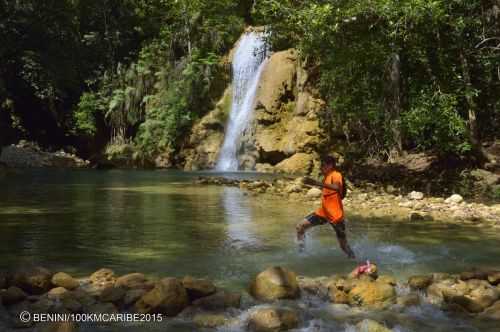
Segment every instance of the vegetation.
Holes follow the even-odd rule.
[[[228,78],[223,58],[247,24],[268,25],[273,49],[297,48],[321,97],[327,101],[328,107],[322,119],[332,129],[341,127],[347,140],[363,150],[364,154],[391,157],[409,149],[427,150],[482,160],[486,159],[481,143],[497,136],[500,123],[500,23],[500,3],[496,0],[402,0],[316,0],[306,1],[284,0],[85,0],[31,0],[21,1],[0,0],[0,34],[4,44],[0,51],[0,146],[24,137],[46,145],[75,144],[85,156],[105,150],[114,155],[127,155],[142,164],[152,160],[159,154],[178,150],[194,120],[205,113],[221,95]]]

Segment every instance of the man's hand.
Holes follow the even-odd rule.
[[[309,177],[305,177],[303,178],[303,182],[305,185],[316,186],[322,186],[322,183],[319,182]]]

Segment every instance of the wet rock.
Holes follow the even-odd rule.
[[[138,288],[140,289],[131,289],[127,291],[123,299],[123,305],[127,307],[132,305],[137,301],[145,294],[149,291],[148,290]]]
[[[500,321],[500,301],[498,301],[496,302],[488,308],[484,310],[485,311],[480,314],[479,313],[479,318],[483,319],[496,320]]]
[[[4,305],[10,305],[21,302],[27,298],[27,294],[21,289],[17,287],[13,286],[12,286],[8,288],[8,289],[0,291],[0,298]]]
[[[369,319],[364,319],[364,320],[357,324],[356,327],[356,331],[359,332],[390,332],[393,331],[389,329],[383,325],[373,320]]]
[[[83,290],[79,289],[77,289],[71,292],[74,299],[76,300],[83,305],[88,307],[96,303],[96,299],[87,292]]]
[[[61,302],[63,308],[71,312],[76,313],[82,312],[83,308],[83,305],[79,302],[74,299],[75,298],[69,297],[67,298],[63,298]]]
[[[394,286],[398,285],[397,284],[397,280],[394,277],[386,275],[383,275],[377,278],[378,283],[379,282],[384,283]]]
[[[422,214],[420,213],[415,211],[411,211],[408,216],[408,220],[411,222],[420,221],[425,220],[427,218]]]
[[[322,191],[320,189],[316,188],[312,188],[308,190],[306,194],[307,197],[312,199],[316,199],[322,196]]]
[[[136,310],[140,313],[162,313],[168,316],[174,316],[181,312],[185,308],[189,305],[189,298],[186,290],[178,279],[174,278],[164,278],[157,283],[154,288],[143,296],[141,298],[135,305]]]
[[[494,272],[490,272],[487,277],[489,283],[493,285],[499,285],[500,283],[500,271],[492,271]]]
[[[101,285],[105,284],[107,285],[111,285],[115,283],[116,279],[114,271],[110,269],[104,268],[101,269],[93,273],[89,278],[92,283]]]
[[[51,300],[61,301],[63,298],[73,297],[72,293],[70,292],[66,289],[62,287],[58,287],[51,289],[47,294],[47,298]]]
[[[106,302],[117,303],[121,301],[124,297],[126,293],[125,289],[121,287],[110,286],[103,289],[98,299],[102,302]]]
[[[409,294],[398,297],[396,303],[399,305],[406,306],[404,307],[413,306],[418,306],[420,303],[420,298],[418,294],[414,293],[409,293]]]
[[[205,297],[213,294],[216,292],[216,288],[213,282],[209,280],[203,279],[197,279],[190,276],[183,277],[182,283],[188,294],[190,301],[193,301],[199,298]]]
[[[250,294],[254,297],[260,300],[271,301],[279,299],[294,299],[299,297],[300,291],[295,273],[283,267],[271,267],[260,273],[255,277],[250,287]]]
[[[327,285],[330,280],[326,277],[312,278],[302,276],[298,276],[297,279],[300,289],[308,293],[319,296],[324,298],[328,297],[328,287]]]
[[[197,306],[206,310],[217,310],[231,308],[239,308],[241,304],[241,293],[223,291],[219,291],[212,295],[195,300],[193,303],[194,306]]]
[[[432,276],[422,275],[417,275],[419,276],[414,276],[410,277],[408,281],[408,285],[413,289],[418,290],[423,290],[430,286],[431,285],[433,281],[433,277]]]
[[[465,281],[474,279],[479,280],[487,280],[488,276],[488,272],[479,270],[474,270],[472,271],[467,271],[460,273],[460,279]]]
[[[10,283],[13,286],[19,287],[29,294],[42,294],[48,291],[52,286],[52,273],[48,270],[42,267],[29,267],[24,269],[16,271],[14,274]]]
[[[424,194],[421,192],[416,191],[412,191],[408,196],[409,199],[412,200],[422,200],[424,198]]]
[[[396,292],[394,287],[386,283],[375,281],[360,281],[349,291],[349,304],[359,306],[384,307],[391,304],[395,303],[396,297]]]
[[[453,194],[445,200],[445,203],[448,204],[458,204],[464,201],[462,196],[457,194]]]
[[[225,325],[228,321],[227,317],[223,314],[211,313],[199,313],[201,314],[196,314],[193,318],[194,323],[199,327],[202,328],[216,328]]]
[[[349,297],[347,293],[345,291],[337,289],[338,288],[330,288],[329,290],[329,294],[330,300],[332,303],[341,304],[349,304]]]
[[[37,325],[36,328],[36,332],[74,332],[78,331],[78,327],[76,323],[74,322],[51,322],[47,323],[42,323]]]
[[[53,310],[55,306],[55,302],[45,297],[43,297],[36,301],[31,305],[31,310],[35,313],[46,313],[53,312]]]
[[[275,332],[284,331],[295,328],[298,326],[299,321],[297,313],[294,310],[282,308],[276,308],[273,307],[269,308],[258,309],[251,314],[249,319],[248,326],[250,331],[257,332]]]
[[[59,287],[63,287],[69,290],[73,290],[79,286],[79,282],[71,276],[68,274],[63,272],[59,272],[59,273],[54,274],[51,280],[52,284]]]
[[[150,283],[143,273],[131,273],[117,278],[115,284],[116,287],[120,287],[126,289],[139,289],[137,288],[146,289],[150,289],[155,286],[153,285],[155,284]]]
[[[96,303],[84,309],[85,313],[100,314],[114,314],[118,313],[118,309],[116,307],[113,303]]]

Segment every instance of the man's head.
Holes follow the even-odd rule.
[[[324,175],[328,174],[331,171],[336,167],[336,159],[332,156],[323,156],[321,159],[321,170]]]

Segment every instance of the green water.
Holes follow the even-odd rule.
[[[55,271],[66,271],[78,276],[84,276],[102,267],[113,268],[117,273],[140,272],[158,276],[179,276],[190,275],[209,278],[226,287],[240,289],[246,286],[253,275],[271,265],[287,266],[300,274],[315,276],[350,272],[355,265],[338,250],[333,231],[326,226],[315,229],[307,236],[307,252],[298,254],[295,240],[295,224],[312,209],[313,205],[293,203],[264,195],[247,196],[237,188],[210,186],[195,186],[192,181],[201,174],[166,171],[109,171],[25,170],[16,172],[0,179],[0,269],[9,270],[19,265],[30,263],[45,266]],[[459,272],[474,266],[500,269],[500,237],[495,231],[471,226],[446,225],[437,222],[419,223],[404,223],[387,220],[365,220],[352,216],[356,211],[347,211],[351,216],[348,226],[348,237],[358,257],[377,262],[382,273],[389,273],[402,280],[409,275],[430,272]],[[236,177],[256,178],[260,175],[249,173],[232,175]]]

